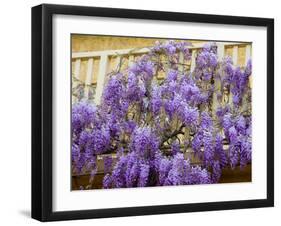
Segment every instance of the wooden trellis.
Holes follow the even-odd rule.
[[[113,68],[117,66],[121,58],[127,59],[127,65],[130,65],[135,59],[138,56],[149,52],[149,48],[143,48],[141,49],[122,49],[116,50],[98,51],[80,52],[76,52],[72,53],[72,57],[73,69],[72,73],[75,78],[83,83],[84,83],[84,97],[86,100],[89,96],[90,91],[89,88],[91,85],[95,88],[94,101],[96,104],[100,104],[102,94],[104,85],[106,80],[106,76]],[[217,45],[218,57],[220,61],[226,54],[226,50],[232,49],[232,57],[234,65],[238,65],[239,48],[243,47],[244,62],[239,66],[245,66],[247,62],[251,55],[251,44],[247,43],[240,43],[218,42]],[[191,72],[195,67],[196,56],[199,50],[203,47],[204,43],[197,43],[190,47],[192,59],[188,62],[190,65]],[[87,66],[86,70],[85,75],[81,75],[81,64],[82,60],[87,62]],[[98,70],[94,71],[94,63],[96,60],[98,63]],[[183,57],[181,59],[181,63],[185,63]],[[96,81],[92,82],[94,77]],[[85,79],[81,80],[82,76],[83,77]],[[75,103],[75,98],[73,98],[73,99]]]

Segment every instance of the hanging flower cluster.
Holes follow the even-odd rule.
[[[237,166],[243,167],[251,162],[251,91],[249,83],[252,67],[250,60],[245,68],[235,67],[229,57],[219,61],[217,54],[217,47],[215,43],[208,43],[197,53],[195,69],[191,72],[183,62],[187,62],[191,58],[190,43],[186,42],[167,41],[162,43],[158,41],[148,54],[144,55],[124,71],[111,74],[103,92],[101,105],[96,106],[92,103],[81,101],[72,106],[72,164],[73,172],[79,173],[91,171],[91,182],[97,171],[96,159],[99,154],[109,154],[104,160],[104,169],[103,188],[110,188],[156,186],[219,183],[223,167],[229,166],[233,168]],[[194,165],[189,158],[191,152],[200,159],[200,164]],[[229,91],[229,101],[225,103],[222,97],[225,90]],[[165,78],[161,80],[157,79],[157,73],[165,73]],[[108,156],[113,153],[117,156],[115,160]],[[216,102],[215,109],[212,103]]]

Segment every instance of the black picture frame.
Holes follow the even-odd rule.
[[[43,4],[32,8],[32,218],[42,221],[71,220],[76,219],[118,217],[127,216],[159,214],[202,211],[238,209],[264,207],[269,207],[274,206],[274,20],[266,18],[240,17],[234,16],[211,15],[169,12],[108,8],[58,5]],[[186,204],[175,204],[156,206],[150,206],[123,208],[100,209],[88,210],[79,210],[56,212],[52,210],[52,129],[53,94],[52,63],[52,19],[54,14],[74,15],[104,17],[155,20],[206,23],[232,25],[242,25],[266,27],[267,31],[267,151],[267,198],[263,199],[240,201],[231,201],[202,203]]]

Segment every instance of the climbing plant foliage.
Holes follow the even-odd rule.
[[[116,70],[110,73],[108,80],[104,87],[101,104],[97,106],[91,101],[81,99],[72,106],[72,172],[78,174],[85,172],[91,172],[90,183],[92,183],[97,171],[97,155],[108,154],[104,159],[104,169],[103,188],[109,188],[157,186],[217,183],[220,179],[223,167],[242,167],[251,162],[251,90],[249,82],[252,70],[251,59],[243,68],[234,66],[231,57],[226,57],[219,62],[216,43],[208,43],[198,52],[196,57],[195,68],[191,71],[188,63],[183,63],[191,60],[191,44],[187,42],[168,41],[155,43],[148,53],[141,56],[130,66],[122,71]],[[194,165],[189,157],[194,156],[200,161]]]

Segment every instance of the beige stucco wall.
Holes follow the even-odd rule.
[[[167,39],[151,38],[143,38],[129,37],[107,36],[82,35],[72,35],[72,50],[73,52],[94,51],[111,50],[120,49],[139,48],[153,46],[156,40],[165,40]],[[189,42],[196,43],[201,42],[203,41],[191,41]]]

